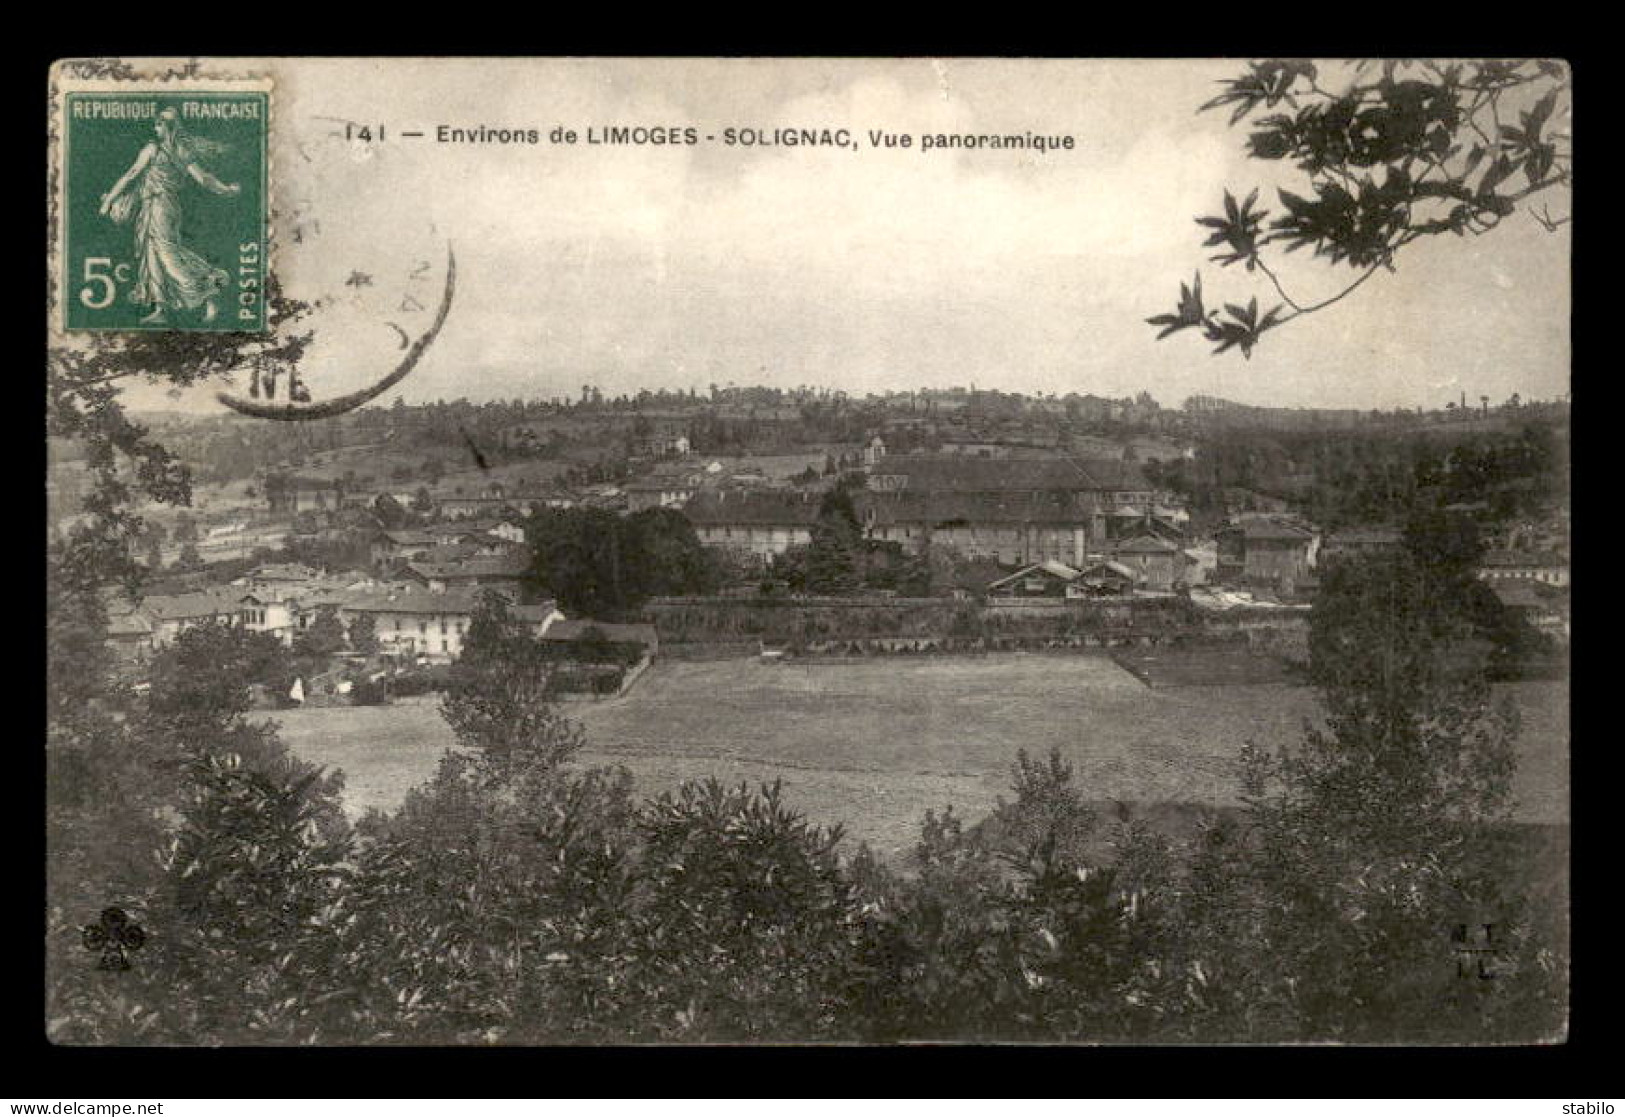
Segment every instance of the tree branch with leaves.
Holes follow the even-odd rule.
[[[1256,160],[1291,163],[1307,180],[1303,191],[1277,190],[1281,213],[1258,207],[1257,188],[1240,201],[1226,189],[1223,214],[1195,218],[1209,233],[1205,246],[1220,249],[1211,262],[1262,274],[1280,301],[1262,314],[1256,297],[1209,310],[1204,300],[1200,275],[1182,289],[1175,311],[1146,318],[1161,339],[1186,328],[1198,329],[1218,355],[1236,347],[1247,358],[1266,331],[1339,303],[1381,271],[1394,271],[1399,251],[1420,239],[1448,234],[1460,237],[1488,234],[1522,205],[1536,223],[1551,233],[1573,219],[1550,208],[1572,185],[1572,145],[1567,123],[1572,107],[1571,79],[1566,65],[1551,60],[1495,60],[1452,62],[1397,60],[1343,64],[1341,82],[1332,82],[1315,63],[1303,60],[1255,61],[1198,111],[1229,107],[1231,127],[1253,118],[1246,153]],[[1288,254],[1307,248],[1312,256],[1357,273],[1331,296],[1313,300],[1292,294],[1264,252],[1268,247]]]
[[[138,380],[180,388],[223,378],[247,366],[261,376],[295,367],[312,341],[312,333],[295,328],[311,309],[308,303],[286,297],[272,276],[266,290],[270,329],[266,334],[165,331],[150,333],[95,333],[75,345],[54,345],[47,350],[46,435],[82,443],[94,482],[82,505],[86,516],[64,535],[69,574],[93,585],[115,579],[133,588],[142,573],[135,559],[146,526],[133,507],[142,500],[185,506],[191,501],[191,469],[129,417],[119,397],[122,384]]]

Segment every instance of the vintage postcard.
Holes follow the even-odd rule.
[[[46,1036],[62,1046],[947,1043],[1485,1045],[1563,1044],[1569,1028],[1569,828],[1571,67],[1552,59],[125,58],[60,60],[48,76]]]

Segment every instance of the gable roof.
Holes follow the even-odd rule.
[[[988,589],[992,589],[1024,579],[1035,574],[1043,574],[1067,582],[1075,581],[1080,572],[1072,567],[1054,560],[1047,560],[1042,562],[1030,565],[988,583]]]
[[[1122,564],[1111,560],[1097,560],[1086,564],[1078,573],[1079,580],[1098,576],[1102,573],[1109,573],[1132,581],[1137,579],[1138,575],[1133,569]]]
[[[1117,541],[1110,549],[1116,554],[1167,554],[1180,552],[1179,547],[1157,536],[1149,534],[1140,534],[1129,539]]]

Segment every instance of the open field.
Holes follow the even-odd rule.
[[[1055,746],[1073,765],[1087,798],[1104,802],[1234,804],[1234,760],[1249,738],[1265,745],[1294,737],[1318,709],[1312,690],[1279,684],[1148,688],[1104,656],[1009,655],[847,664],[765,664],[752,660],[657,663],[625,697],[567,708],[585,726],[590,743],[584,763],[626,765],[644,794],[710,775],[732,782],[783,780],[789,802],[818,822],[845,822],[849,834],[892,856],[912,846],[923,811],[952,804],[960,816],[975,820],[1009,792],[1009,772],[1018,748],[1039,756]],[[295,710],[276,714],[284,738],[300,756],[347,772],[349,810],[394,806],[410,787],[427,780],[452,737],[432,705]],[[1524,716],[1519,777],[1520,818],[1543,822],[1567,822],[1568,723],[1566,686],[1534,683],[1510,687]]]
[[[1117,649],[1111,654],[1114,661],[1151,687],[1228,686],[1297,682],[1294,670],[1279,658],[1255,653],[1246,649],[1226,646],[1185,648],[1131,647]]]

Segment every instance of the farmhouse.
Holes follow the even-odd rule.
[[[991,597],[1065,597],[1069,588],[1079,575],[1079,570],[1060,562],[1051,560],[1030,565],[987,584],[987,594]]]
[[[1109,560],[1095,560],[1084,565],[1075,578],[1066,588],[1066,596],[1070,598],[1120,596],[1130,594],[1140,579],[1135,569],[1120,562]]]
[[[521,579],[530,566],[530,556],[522,551],[512,551],[506,554],[488,555],[479,554],[449,561],[414,560],[407,563],[404,572],[406,577],[433,589],[468,588],[491,588],[510,591],[516,596]]]
[[[236,589],[216,589],[190,594],[149,596],[121,620],[118,641],[134,652],[149,651],[168,645],[185,629],[203,624],[236,625],[252,631],[270,633],[285,644],[290,644],[299,625],[295,610],[276,593],[246,593]]]
[[[459,518],[454,521],[436,524],[421,530],[438,535],[441,542],[457,542],[487,536],[514,543],[523,543],[526,537],[519,515],[515,514],[504,517],[500,516],[477,518]]]
[[[369,551],[374,566],[429,556],[438,548],[468,547],[467,554],[490,555],[503,554],[524,542],[524,530],[517,525],[500,519],[488,519],[439,524],[428,527],[380,531],[371,538]]]
[[[1116,564],[1133,572],[1136,587],[1158,592],[1171,591],[1177,585],[1188,584],[1187,570],[1197,563],[1179,547],[1156,534],[1145,533],[1116,543],[1110,549]]]
[[[368,590],[335,592],[312,597],[304,611],[311,614],[324,607],[335,608],[346,623],[352,616],[363,613],[373,616],[376,635],[383,649],[394,654],[448,661],[458,656],[484,589],[453,588],[437,591],[409,585],[400,585]],[[551,625],[565,618],[550,600],[512,608],[513,615],[526,622],[536,635],[545,635]]]
[[[1217,573],[1220,577],[1248,583],[1270,585],[1289,593],[1308,578],[1313,568],[1318,540],[1315,532],[1306,527],[1271,517],[1250,517],[1217,533],[1218,549]]]
[[[1051,560],[1033,564],[989,582],[985,590],[989,598],[1011,597],[1083,599],[1131,594],[1138,588],[1162,593],[1180,583],[1189,562],[1180,550],[1154,537],[1141,537],[1129,546],[1128,553],[1115,559],[1091,557],[1077,568]]]
[[[376,566],[411,558],[431,548],[456,541],[455,535],[449,538],[443,533],[430,532],[424,529],[381,530],[371,538],[369,551],[372,562]]]
[[[652,658],[658,651],[659,643],[656,627],[650,623],[619,624],[579,619],[560,619],[551,623],[540,635],[545,641],[571,643],[595,634],[608,644],[636,647],[645,655]]]

